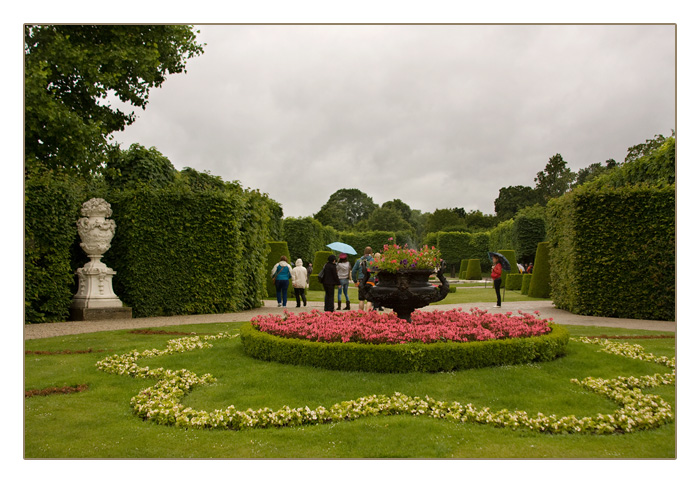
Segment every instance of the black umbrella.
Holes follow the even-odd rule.
[[[492,259],[494,256],[498,258],[504,270],[509,271],[511,268],[510,263],[506,257],[501,254],[497,252],[488,252],[489,259]]]

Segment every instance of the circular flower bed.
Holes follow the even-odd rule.
[[[563,328],[529,314],[492,314],[474,309],[469,314],[457,309],[448,311],[414,312],[413,323],[408,323],[395,315],[361,311],[328,313],[315,311],[308,313],[258,316],[241,329],[241,338],[246,354],[264,360],[342,370],[355,370],[373,372],[434,372],[500,365],[508,365],[551,360],[564,354],[569,333]]]
[[[400,344],[412,342],[429,343],[452,341],[457,342],[468,342],[521,337],[530,337],[543,335],[552,331],[547,320],[538,319],[533,315],[520,312],[518,316],[513,316],[511,312],[504,314],[495,314],[474,308],[467,314],[458,308],[449,311],[415,312],[410,323],[391,313],[355,311],[349,312],[321,312],[314,310],[310,312],[296,313],[285,312],[283,316],[273,314],[257,316],[251,320],[254,327],[263,332],[281,337],[323,342],[356,342],[366,344]]]

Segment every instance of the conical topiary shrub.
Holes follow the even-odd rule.
[[[461,279],[466,279],[466,273],[468,265],[468,260],[464,259],[462,259],[460,263],[460,265],[458,273],[458,278]]]
[[[290,260],[290,255],[287,242],[283,241],[270,241],[266,243],[270,246],[270,251],[268,255],[266,267],[266,278],[267,292],[269,297],[276,297],[276,289],[274,283],[271,278],[270,273],[275,264],[279,262],[281,256],[286,256],[287,260],[290,265],[290,269],[294,267],[294,261]],[[290,278],[290,286],[287,293],[293,295],[293,289]]]
[[[524,295],[528,295],[530,283],[532,278],[532,274],[528,273],[524,274],[523,275],[521,289],[521,293]]]
[[[315,255],[313,263],[313,268],[312,273],[310,277],[309,284],[309,290],[324,291],[323,285],[319,282],[318,278],[318,274],[321,270],[328,260],[328,256],[335,254],[331,251],[318,251]]]
[[[464,278],[467,280],[481,280],[482,276],[480,260],[478,259],[469,259],[468,264],[466,269],[466,273]]]
[[[549,242],[540,242],[537,249],[532,276],[527,296],[539,298],[548,298],[551,292],[550,271],[549,248]]]

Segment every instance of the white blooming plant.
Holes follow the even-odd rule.
[[[158,382],[132,398],[131,406],[138,416],[156,423],[187,428],[217,428],[237,430],[252,428],[286,427],[346,421],[374,415],[396,415],[401,414],[432,417],[465,423],[478,423],[515,429],[526,429],[544,433],[574,433],[597,434],[625,433],[658,427],[674,420],[673,408],[659,396],[643,393],[640,389],[675,384],[675,358],[658,357],[644,352],[641,346],[598,339],[579,338],[575,340],[588,344],[599,344],[605,352],[671,367],[672,372],[648,376],[607,379],[589,377],[582,380],[572,379],[571,382],[615,401],[621,408],[611,413],[587,417],[547,415],[540,413],[532,416],[523,411],[500,410],[494,411],[487,407],[478,408],[470,404],[438,401],[430,397],[411,397],[397,392],[392,395],[374,395],[337,403],[329,408],[292,408],[285,406],[277,410],[267,408],[238,410],[233,405],[210,412],[186,407],[179,401],[196,386],[213,383],[215,379],[211,374],[197,375],[185,369],[176,371],[137,365],[139,360],[181,352],[210,348],[210,341],[233,338],[239,334],[220,333],[216,335],[187,337],[170,340],[165,350],[132,351],[126,354],[110,356],[98,362],[97,367],[105,372],[139,378],[155,378]]]

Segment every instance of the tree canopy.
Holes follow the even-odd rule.
[[[498,220],[503,221],[514,217],[520,209],[542,203],[543,201],[541,193],[531,187],[519,185],[515,186],[504,187],[499,190],[499,195],[494,202],[494,206]]]
[[[151,88],[161,86],[168,74],[184,72],[186,60],[203,53],[203,46],[197,43],[192,26],[178,25],[27,25],[24,32],[25,92],[25,169],[29,172],[49,169],[83,175],[96,172],[105,162],[108,155],[110,133],[122,130],[136,119],[133,112],[127,113],[111,106],[110,99],[115,98],[128,105],[145,108]]]
[[[358,189],[340,189],[331,195],[329,199],[322,207],[318,213],[314,214],[314,218],[324,225],[331,226],[340,231],[352,229],[359,221],[368,219],[371,213],[378,207],[368,195]]]
[[[563,195],[570,187],[576,176],[567,165],[561,154],[558,153],[550,158],[544,170],[537,173],[535,180],[536,184],[535,189],[540,192],[545,201]]]

